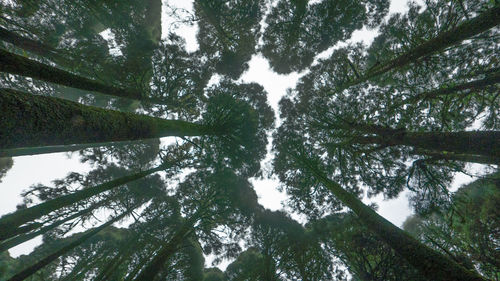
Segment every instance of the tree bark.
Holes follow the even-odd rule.
[[[386,243],[430,280],[443,281],[486,281],[482,277],[473,272],[466,269],[449,258],[421,243],[407,233],[391,223],[364,204],[355,196],[345,190],[337,183],[330,180],[321,172],[317,169],[307,164],[306,168],[315,175],[318,181],[322,183],[342,202],[353,211],[368,228],[376,234]]]
[[[452,152],[457,154],[474,155],[496,158],[500,158],[500,131],[470,131],[448,132],[413,132],[376,125],[364,124],[360,123],[346,122],[344,129],[354,129],[372,136],[365,136],[355,137],[351,139],[352,143],[361,144],[377,144],[387,146],[393,146],[400,145],[440,152]]]
[[[97,108],[51,97],[34,95],[9,89],[0,89],[0,111],[2,115],[0,122],[0,149],[43,146],[97,143],[124,141],[171,136],[196,136],[212,134],[217,134],[214,130],[202,125],[179,120],[168,120],[141,115]]]
[[[143,98],[142,94],[138,91],[106,85],[94,80],[85,77],[79,76],[63,70],[38,62],[25,57],[14,54],[1,49],[0,50],[0,72],[4,72],[33,78],[35,79],[79,89],[101,93],[125,98],[136,99],[141,99]]]
[[[434,151],[445,152],[449,152],[466,155],[475,155],[493,158],[500,158],[500,131],[472,131],[450,132],[402,132],[396,135],[388,137],[382,136],[370,136],[355,138],[353,142],[361,144],[377,144],[391,146],[402,145]]]
[[[9,279],[7,281],[21,281],[25,279],[33,274],[37,271],[55,260],[83,243],[88,239],[103,229],[119,220],[125,216],[129,212],[125,212],[102,225],[87,232],[80,237],[74,241],[65,246],[49,255],[18,273]]]
[[[25,223],[29,222],[41,217],[61,208],[71,205],[81,200],[84,200],[91,197],[125,184],[139,179],[151,174],[162,170],[166,168],[166,165],[160,165],[160,166],[134,174],[126,176],[95,186],[83,189],[70,194],[59,197],[39,204],[25,209],[21,209],[0,218],[0,241],[12,237],[13,237],[18,227]]]
[[[367,72],[360,78],[348,83],[342,88],[346,88],[363,82],[394,69],[399,68],[416,61],[421,58],[428,56],[441,51],[446,48],[457,44],[467,39],[490,29],[496,26],[500,23],[500,5],[496,4],[494,7],[484,12],[472,19],[465,21],[454,29],[442,33],[436,37],[427,41],[416,47],[404,53],[393,59],[379,65]]]

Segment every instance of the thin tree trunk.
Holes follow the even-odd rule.
[[[407,233],[391,223],[364,204],[355,196],[345,190],[337,183],[330,180],[321,172],[309,164],[306,159],[305,163],[308,170],[314,174],[318,181],[322,182],[337,198],[353,211],[368,228],[376,234],[386,243],[430,280],[443,281],[486,281],[482,277],[473,272],[466,269],[451,259],[432,249],[421,243]]]
[[[133,281],[149,281],[154,279],[162,269],[167,261],[177,252],[183,243],[182,243],[186,236],[191,232],[194,218],[192,218],[182,225],[182,226],[167,243],[168,244],[163,245],[153,259],[141,272]]]
[[[358,84],[394,69],[399,68],[416,61],[421,58],[428,56],[441,51],[446,48],[457,44],[467,39],[490,29],[496,26],[500,23],[500,5],[497,4],[496,6],[482,13],[473,19],[465,21],[454,29],[442,33],[435,38],[431,39],[391,60],[381,64],[367,72],[360,78],[346,84],[343,88]]]
[[[127,258],[126,254],[128,254],[128,251],[124,252],[119,251],[117,254],[112,260],[110,260],[100,273],[95,277],[94,281],[98,281],[109,280],[109,275],[113,273],[115,271],[116,267],[120,265],[123,261],[123,260]]]
[[[495,84],[500,83],[500,72],[496,72],[488,75],[485,78],[464,83],[449,87],[446,87],[425,92],[416,95],[405,100],[403,104],[411,104],[417,101],[434,99],[434,98],[447,95],[456,94],[461,91],[468,90],[478,90],[483,89],[491,85]]]
[[[0,72],[4,72],[19,75],[69,87],[111,95],[125,98],[136,99],[142,99],[143,97],[140,92],[130,89],[120,88],[103,84],[103,83],[62,70],[13,53],[0,49]]]
[[[103,143],[89,143],[85,144],[63,145],[53,146],[31,147],[27,147],[7,149],[0,149],[0,157],[8,157],[29,156],[34,155],[55,153],[64,152],[69,152],[78,151],[89,148],[108,146],[119,146],[131,144],[139,144],[143,140],[135,140],[133,141],[107,142]]]
[[[168,120],[141,115],[97,108],[51,97],[34,95],[9,89],[0,89],[0,111],[3,115],[0,119],[0,149],[28,147],[62,145],[124,141],[171,136],[198,136],[218,133],[205,126],[180,120]]]
[[[90,212],[104,203],[99,203],[81,211],[61,220],[55,222],[36,231],[22,235],[17,236],[5,241],[0,244],[0,252],[7,250],[11,248],[27,241],[39,235],[43,235],[49,231],[54,229],[64,223],[77,218]]]
[[[91,197],[125,184],[139,179],[151,174],[165,169],[167,166],[164,164],[157,167],[131,175],[126,176],[95,186],[83,189],[70,194],[59,197],[39,204],[25,209],[21,209],[0,218],[0,240],[4,240],[13,236],[19,226],[23,224],[34,220],[61,208],[71,205],[81,200],[84,200]]]
[[[98,232],[116,222],[125,216],[129,212],[125,212],[102,225],[89,231],[84,234],[79,238],[44,258],[13,276],[7,281],[21,281],[25,279],[33,274],[40,269],[49,264],[55,260],[83,243],[88,239],[98,233]]]

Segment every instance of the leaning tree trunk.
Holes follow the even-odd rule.
[[[402,103],[407,104],[412,104],[419,101],[426,100],[430,100],[438,97],[450,95],[455,95],[462,92],[467,90],[471,91],[475,91],[483,89],[491,85],[495,84],[500,83],[500,72],[493,72],[495,73],[486,75],[483,79],[479,79],[464,83],[448,87],[444,87],[420,93],[414,96],[409,98]]]
[[[23,235],[19,235],[0,243],[0,252],[7,250],[11,248],[27,241],[39,235],[43,235],[49,231],[54,229],[64,223],[77,218],[90,212],[104,203],[97,203],[92,206],[65,218],[61,220],[59,220],[36,231],[31,232]]]
[[[3,115],[0,119],[0,155],[3,149],[10,149],[24,147],[103,143],[105,142],[124,141],[172,136],[197,136],[217,133],[206,126],[179,120],[168,120],[141,115],[97,108],[51,97],[33,95],[9,89],[0,89],[0,111]],[[68,146],[69,150],[74,149]]]
[[[392,146],[401,145],[438,152],[450,152],[459,154],[485,156],[487,157],[500,158],[500,131],[470,131],[448,132],[413,132],[376,125],[350,122],[345,121],[345,125],[342,129],[354,129],[366,134],[370,134],[372,136],[361,136],[350,139],[351,143],[364,144],[377,144],[385,146]]]
[[[457,44],[467,39],[490,29],[500,24],[500,5],[497,4],[496,6],[482,13],[473,19],[465,21],[454,29],[442,33],[436,37],[427,41],[389,61],[382,63],[378,66],[370,70],[359,78],[342,86],[343,89],[363,82],[394,69],[402,67],[417,61],[417,60],[441,51],[446,48]]]
[[[54,57],[61,58],[55,49],[47,45],[35,40],[21,36],[17,34],[2,27],[0,27],[0,40],[10,43],[17,47],[22,49],[47,58],[50,59]]]
[[[409,132],[401,131],[391,136],[370,136],[354,138],[353,141],[360,144],[377,144],[389,146],[393,146],[400,145],[429,150],[431,151],[448,152],[465,155],[474,155],[497,158],[500,158],[500,131],[471,131],[449,132]]]
[[[106,85],[97,81],[70,73],[70,72],[53,67],[4,50],[0,48],[0,72],[4,72],[19,75],[69,87],[90,91],[99,92],[104,94],[133,99],[142,99],[143,97],[141,93],[131,89],[127,89]]]
[[[410,153],[417,155],[429,156],[431,160],[441,160],[466,162],[473,163],[489,165],[500,165],[500,157],[496,157],[476,155],[464,154],[459,154],[447,152],[441,152],[431,151],[419,149],[416,149]]]
[[[34,155],[55,153],[62,152],[70,152],[77,151],[89,148],[108,146],[118,146],[130,144],[137,144],[141,142],[141,140],[136,140],[132,141],[109,142],[103,143],[89,143],[85,144],[65,145],[50,146],[36,147],[27,147],[7,149],[0,149],[0,157],[8,157],[29,156]]]
[[[194,222],[194,216],[185,223],[182,226],[166,244],[162,246],[158,253],[154,257],[152,261],[148,264],[134,280],[135,281],[148,281],[153,280],[157,276],[164,266],[167,261],[178,251],[181,246],[183,241],[186,237],[192,231],[192,227]]]
[[[343,189],[339,184],[329,179],[321,172],[309,163],[307,159],[302,161],[311,173],[322,183],[343,203],[352,210],[369,229],[379,236],[379,238],[385,242],[430,280],[443,281],[486,281],[482,277],[473,272],[466,269],[451,259],[432,249],[421,243],[404,231],[394,225],[379,215],[373,210],[361,202],[357,197]]]
[[[89,231],[74,241],[65,246],[51,254],[40,260],[34,264],[26,268],[6,281],[21,281],[27,278],[42,268],[83,243],[88,239],[98,233],[98,232],[116,222],[125,216],[129,212],[125,212],[102,225]]]
[[[125,184],[139,179],[151,174],[165,169],[167,166],[164,164],[157,167],[131,175],[126,176],[92,187],[83,189],[76,192],[53,199],[25,209],[21,209],[0,218],[0,241],[14,236],[18,227],[25,223],[29,222],[41,217],[61,208],[72,205],[77,202],[91,197]]]

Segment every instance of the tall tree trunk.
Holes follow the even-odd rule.
[[[0,40],[10,43],[15,46],[22,49],[47,58],[50,59],[55,56],[59,58],[59,55],[55,49],[49,46],[38,41],[21,36],[2,27],[0,27]]]
[[[394,69],[399,68],[416,61],[421,58],[428,56],[441,51],[446,48],[457,44],[467,39],[490,29],[500,24],[500,5],[496,4],[494,7],[482,13],[473,19],[465,21],[454,29],[442,33],[436,37],[427,41],[416,47],[404,53],[393,59],[383,63],[372,69],[359,78],[343,86],[343,88],[358,84]]]
[[[500,131],[471,131],[449,132],[411,132],[399,131],[401,132],[393,136],[370,136],[355,138],[353,141],[360,144],[378,144],[390,146],[402,145],[434,151],[445,152],[450,152],[458,154],[483,156],[493,158],[500,158]]]
[[[182,226],[166,244],[162,246],[151,262],[148,264],[134,280],[135,281],[148,281],[153,280],[157,276],[164,266],[167,261],[178,251],[181,246],[183,241],[186,237],[192,231],[192,227],[195,219],[194,220],[194,216],[187,221]]]
[[[34,264],[26,268],[9,279],[7,281],[21,281],[25,279],[33,274],[40,269],[49,264],[55,260],[83,243],[88,239],[96,234],[103,229],[112,224],[123,218],[129,212],[125,212],[102,225],[87,232],[80,237],[74,241],[65,246],[40,260]]]
[[[406,104],[411,104],[418,101],[434,99],[434,98],[447,95],[456,94],[462,91],[467,90],[471,90],[471,91],[483,89],[491,85],[495,84],[500,83],[500,72],[495,72],[492,74],[487,74],[485,78],[464,83],[449,87],[445,87],[421,93],[409,98],[403,102]]]
[[[90,91],[99,92],[104,94],[133,99],[142,99],[143,97],[141,93],[131,89],[127,89],[106,85],[94,80],[76,75],[66,71],[50,66],[4,50],[0,48],[0,72],[15,74],[65,86]]]
[[[83,189],[70,194],[59,197],[39,204],[25,209],[21,209],[0,218],[0,240],[4,240],[13,236],[19,226],[23,224],[34,220],[61,208],[69,206],[77,202],[91,197],[125,184],[139,179],[168,167],[164,164],[157,167],[131,175],[126,176],[95,186]]]
[[[206,126],[179,120],[167,120],[148,116],[103,109],[87,106],[77,103],[46,96],[38,96],[9,89],[0,89],[0,111],[3,115],[0,119],[0,149],[43,146],[96,143],[133,140],[171,136],[197,136],[217,133]]]
[[[104,204],[104,202],[98,203],[90,207],[65,218],[61,220],[57,221],[38,230],[33,232],[22,235],[19,235],[10,239],[0,243],[0,252],[7,250],[11,248],[27,241],[39,235],[42,235],[69,221],[77,218],[90,212],[96,208]]]
[[[361,202],[357,197],[343,189],[339,184],[330,180],[320,171],[303,158],[301,162],[305,164],[306,169],[310,172],[343,203],[352,210],[369,229],[379,236],[379,238],[385,242],[430,280],[443,281],[486,281],[482,277],[473,272],[466,269],[451,259],[432,249],[421,243],[404,231],[394,225],[379,215],[373,210]]]
[[[477,155],[496,158],[500,158],[500,131],[470,131],[448,132],[413,132],[376,125],[350,122],[346,122],[344,129],[353,129],[373,136],[362,136],[352,138],[352,143],[363,144],[378,144],[386,146],[404,145],[427,150],[443,152],[444,151],[459,154]]]
[[[415,149],[411,154],[419,155],[430,156],[432,160],[443,160],[456,161],[474,163],[489,165],[500,165],[500,157],[494,157],[477,155],[463,154],[459,154],[447,152],[445,153],[441,152],[431,151],[420,149]]]
[[[143,140],[135,140],[133,141],[107,142],[103,143],[89,143],[85,144],[63,145],[52,146],[32,147],[27,147],[7,149],[0,149],[0,157],[8,157],[29,156],[34,155],[55,153],[62,152],[70,152],[77,151],[89,148],[108,146],[120,146],[130,144],[139,144]]]

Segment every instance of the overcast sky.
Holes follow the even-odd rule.
[[[78,153],[74,153],[75,157],[69,157],[67,153],[56,153],[33,156],[14,157],[14,165],[0,184],[0,215],[14,211],[16,207],[22,200],[20,193],[31,185],[38,183],[49,185],[52,180],[65,177],[69,172],[85,173],[90,167],[85,164],[80,163],[77,157]],[[271,71],[266,60],[259,55],[255,55],[249,63],[250,67],[248,71],[243,74],[240,81],[247,82],[255,82],[261,84],[269,94],[268,98],[270,103],[276,112],[278,102],[288,88],[293,88],[302,74],[294,73],[287,75],[280,75]],[[399,227],[407,217],[411,214],[405,192],[396,199],[384,201],[382,195],[369,199],[364,199],[365,203],[376,202],[379,206],[378,213]],[[254,180],[253,183],[261,204],[271,210],[282,209],[282,202],[286,197],[285,193],[280,193],[277,189],[279,182],[272,180]],[[189,51],[194,51],[197,47],[195,36],[197,26],[178,28],[177,33],[185,37]],[[9,250],[12,256],[16,257],[21,254],[27,254],[42,241],[39,237]],[[350,42],[363,41],[366,45],[370,44],[377,33],[376,30],[362,30],[354,32]],[[406,0],[392,0],[390,8],[390,14],[407,11]],[[191,1],[181,0],[170,1],[180,7],[191,9],[192,5]],[[468,176],[460,175],[455,182],[454,187],[471,180]],[[163,29],[162,36],[167,37],[169,23],[167,17],[163,16]],[[320,57],[326,57],[331,53],[331,49],[322,53]],[[264,165],[269,165],[269,156]]]

